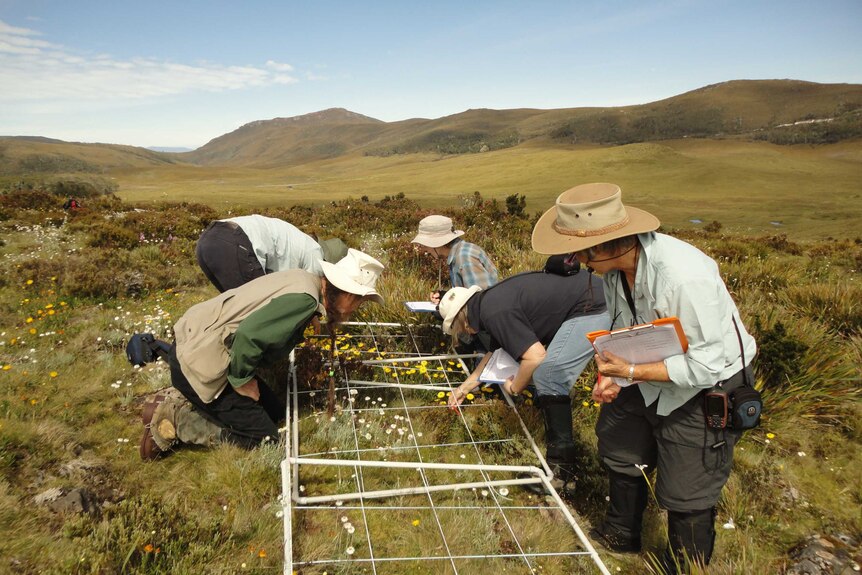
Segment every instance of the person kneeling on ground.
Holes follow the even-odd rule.
[[[513,395],[519,394],[532,382],[536,388],[535,404],[541,409],[545,424],[546,460],[554,475],[553,486],[564,495],[569,496],[574,486],[575,447],[573,437],[570,391],[594,353],[585,335],[589,332],[607,328],[610,324],[600,279],[586,273],[563,276],[540,272],[533,272],[513,276],[484,291],[477,286],[452,288],[443,296],[438,309],[444,318],[443,329],[456,343],[461,333],[476,334],[483,331],[490,335],[490,351],[502,348],[519,362],[518,373],[503,384],[504,390]],[[449,406],[456,409],[471,390],[479,385],[479,377],[491,356],[489,351],[461,385],[451,393]]]
[[[182,443],[211,446],[224,441],[251,449],[266,439],[278,440],[277,422],[284,417],[284,406],[266,384],[256,376],[257,369],[284,359],[303,338],[305,328],[316,316],[325,313],[330,325],[344,321],[365,301],[384,302],[374,287],[384,265],[362,252],[351,249],[337,264],[322,262],[323,277],[301,270],[291,270],[269,274],[190,308],[174,326],[176,341],[169,354],[173,390],[158,394],[144,405],[143,415],[145,430],[140,447],[141,458],[150,460]]]

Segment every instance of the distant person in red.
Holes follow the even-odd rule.
[[[80,207],[78,202],[74,197],[69,197],[63,206],[63,210],[76,210]]]
[[[212,222],[202,234],[197,243],[196,256],[201,269],[213,285],[221,292],[238,287],[252,280],[270,273],[294,269],[300,269],[322,276],[321,261],[336,263],[347,254],[347,246],[342,240],[335,238],[319,241],[284,220],[257,215],[247,215]]]

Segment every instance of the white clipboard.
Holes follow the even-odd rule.
[[[588,333],[586,336],[590,341],[597,353],[602,355],[606,350],[624,359],[631,364],[650,363],[661,361],[669,357],[685,353],[688,347],[688,343],[678,318],[674,317],[657,319],[652,322],[612,331],[602,330]],[[622,387],[628,386],[627,379],[616,377],[613,381]]]

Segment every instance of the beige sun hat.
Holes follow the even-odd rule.
[[[336,287],[346,292],[366,297],[382,305],[384,300],[375,289],[376,282],[384,268],[382,263],[361,251],[349,248],[346,256],[334,264],[322,260],[320,264],[326,279]]]
[[[475,293],[479,292],[482,288],[474,285],[468,288],[460,287],[454,287],[450,289],[445,293],[438,306],[438,310],[440,314],[444,319],[442,328],[445,333],[451,335],[451,327],[454,320],[457,315],[468,301]]]
[[[655,216],[637,208],[623,206],[621,199],[621,190],[618,185],[607,183],[590,183],[574,187],[559,195],[554,206],[544,213],[535,225],[532,235],[532,249],[541,254],[560,254],[580,251],[610,240],[658,229],[660,222]]]
[[[424,218],[419,222],[418,233],[411,242],[417,243],[427,247],[436,248],[445,245],[464,234],[464,230],[455,230],[451,218],[440,215],[431,215]]]

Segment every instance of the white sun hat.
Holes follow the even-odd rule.
[[[436,248],[445,245],[464,234],[464,230],[455,230],[451,218],[441,215],[430,215],[420,220],[418,228],[418,233],[411,242],[432,248]]]
[[[375,289],[376,282],[384,268],[382,263],[363,252],[350,248],[346,256],[334,264],[324,261],[319,262],[327,280],[342,291],[366,297],[379,304],[383,304],[383,298]]]
[[[451,335],[451,327],[455,318],[464,306],[473,295],[483,288],[474,285],[468,288],[460,287],[454,287],[448,290],[443,296],[438,306],[438,310],[440,314],[444,319],[442,328],[445,333]]]

